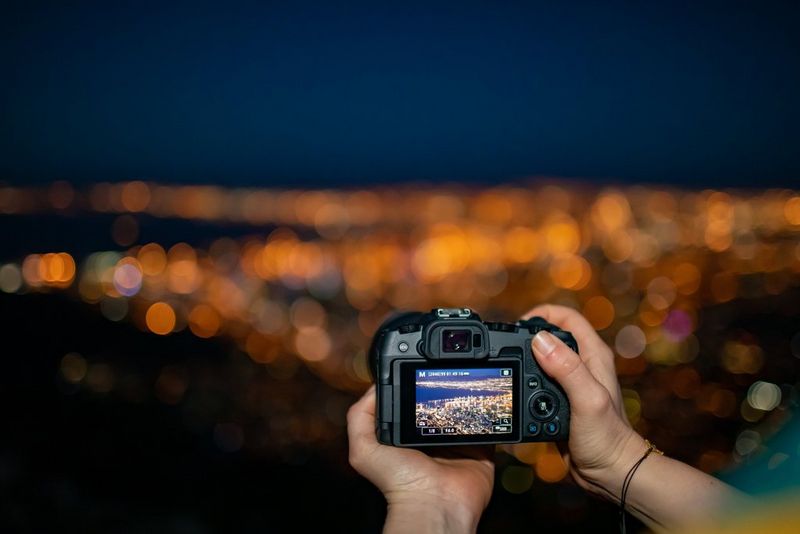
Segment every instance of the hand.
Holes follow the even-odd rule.
[[[580,356],[547,332],[539,332],[532,341],[534,356],[542,369],[562,385],[569,399],[571,408],[569,452],[565,457],[574,480],[584,488],[618,503],[625,476],[646,451],[646,443],[630,426],[625,413],[611,349],[603,342],[585,318],[572,309],[560,306],[544,305],[532,309],[524,317],[538,316],[571,332],[578,341]],[[652,529],[687,532],[706,531],[713,521],[728,516],[720,513],[726,505],[735,510],[751,505],[749,499],[720,481],[688,465],[665,456],[651,454],[632,479],[625,507]],[[698,522],[710,522],[704,526],[699,529]]]
[[[646,450],[644,440],[632,429],[625,413],[619,384],[616,376],[613,353],[583,316],[573,309],[554,305],[543,305],[530,310],[524,317],[540,316],[549,322],[571,332],[578,343],[580,356],[554,336],[546,332],[539,332],[532,341],[533,353],[540,367],[564,388],[571,405],[570,434],[568,445],[569,452],[565,457],[573,477],[580,487],[616,501],[619,497],[622,483],[628,470]]]
[[[494,447],[480,447],[430,448],[430,455],[414,449],[383,445],[378,442],[375,433],[375,387],[373,386],[350,409],[347,416],[350,464],[362,475],[375,484],[387,499],[388,509],[385,531],[448,532],[475,532],[481,514],[489,502],[494,482]]]

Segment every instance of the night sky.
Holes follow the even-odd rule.
[[[690,186],[800,186],[800,3],[722,2],[713,4],[629,3],[400,2],[393,6],[330,1],[316,3],[106,2],[99,4],[4,2],[0,18],[0,179],[17,185],[63,179],[79,182],[141,178],[168,182],[316,186],[334,186],[416,180],[489,182],[547,175],[624,182],[666,182]]]

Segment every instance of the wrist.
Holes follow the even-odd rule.
[[[452,502],[438,496],[417,493],[412,495],[406,494],[387,494],[387,517],[384,530],[385,533],[414,531],[418,534],[437,533],[472,533],[476,531],[482,510],[474,510],[460,502]]]
[[[615,450],[615,454],[607,466],[588,477],[593,483],[594,491],[612,502],[619,503],[623,484],[626,477],[630,470],[648,449],[644,438],[631,429],[629,433],[622,437],[619,445]]]

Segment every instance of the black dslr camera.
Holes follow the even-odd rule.
[[[376,429],[379,442],[399,446],[453,445],[510,443],[567,440],[570,412],[566,394],[541,371],[531,352],[531,338],[542,329],[548,331],[577,352],[578,348],[572,335],[537,317],[515,323],[483,322],[478,315],[467,308],[438,308],[428,313],[410,312],[392,317],[381,325],[373,338],[369,356],[377,388]]]

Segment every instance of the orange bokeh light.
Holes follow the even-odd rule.
[[[168,304],[164,302],[156,302],[148,308],[145,319],[147,327],[152,332],[161,335],[166,335],[172,332],[176,324],[176,315],[172,307]]]
[[[550,266],[549,271],[550,276],[554,284],[560,288],[576,290],[584,288],[591,279],[591,268],[588,262],[580,256],[565,254],[555,258]]]
[[[560,455],[554,445],[548,443],[548,449],[545,453],[540,455],[537,460],[535,465],[536,475],[542,480],[546,482],[553,483],[561,481],[568,474],[568,468]]]
[[[786,201],[784,208],[784,214],[786,219],[790,224],[795,225],[800,225],[800,196],[795,196]]]
[[[548,248],[552,254],[573,254],[577,252],[580,246],[581,238],[579,229],[577,223],[571,218],[564,218],[547,226],[545,230],[545,237]]]
[[[167,258],[164,249],[159,245],[155,243],[150,243],[141,247],[138,252],[137,256],[141,266],[142,271],[145,275],[154,276],[161,274],[164,270],[167,264]]]
[[[540,238],[538,232],[531,228],[520,226],[513,228],[505,234],[504,245],[506,258],[515,263],[528,263],[533,261],[538,257],[540,250]]]
[[[602,296],[596,296],[589,299],[584,306],[583,313],[596,330],[601,330],[606,328],[612,324],[615,316],[615,311],[613,303],[608,299]]]
[[[133,212],[140,212],[145,210],[150,202],[151,196],[148,185],[141,181],[133,181],[127,183],[122,187],[121,194],[121,202],[123,207],[127,210]]]
[[[699,289],[701,281],[701,272],[696,266],[687,262],[685,262],[678,265],[674,270],[672,278],[675,284],[677,292],[683,295],[690,295],[694,293]]]
[[[190,330],[197,336],[203,338],[208,338],[217,334],[220,328],[221,324],[219,315],[214,308],[206,304],[198,304],[191,311],[188,318]]]
[[[24,279],[27,284],[34,287],[44,285],[48,285],[60,287],[67,287],[73,280],[76,273],[76,265],[71,255],[67,253],[62,252],[60,253],[32,254],[26,257],[22,265],[22,274]]]
[[[620,193],[614,192],[604,194],[599,197],[592,208],[592,219],[599,228],[608,231],[614,231],[626,225],[629,221],[631,217],[630,206],[626,197]]]

